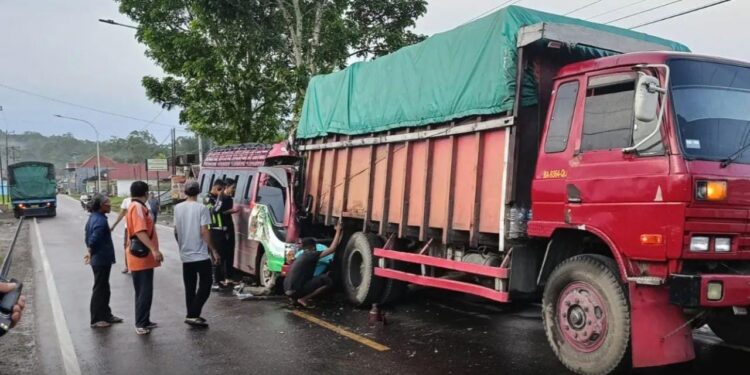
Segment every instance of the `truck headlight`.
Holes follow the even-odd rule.
[[[695,197],[696,200],[707,201],[724,201],[727,197],[727,185],[726,181],[714,181],[700,180],[696,182]]]
[[[699,236],[697,237],[693,237],[691,238],[690,247],[690,251],[697,252],[701,252],[708,251],[709,247],[709,237],[705,237]]]
[[[717,252],[730,252],[731,250],[731,238],[721,237],[717,237],[719,238],[715,238],[714,249]]]

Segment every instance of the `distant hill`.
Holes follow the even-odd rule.
[[[26,132],[19,134],[9,134],[8,141],[8,151],[10,162],[31,161],[44,161],[53,163],[59,169],[64,168],[66,163],[76,161],[81,162],[96,153],[96,142],[77,139],[70,133],[59,135],[46,136],[36,132]],[[171,141],[160,145],[148,131],[133,131],[125,138],[118,138],[114,137],[100,143],[100,153],[120,162],[129,163],[141,162],[147,158],[166,157],[171,156]],[[178,137],[176,141],[177,154],[192,153],[197,153],[197,140],[192,137]],[[0,154],[3,166],[7,166],[5,140],[5,133],[0,130]]]

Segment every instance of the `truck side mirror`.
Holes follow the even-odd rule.
[[[649,123],[657,119],[657,110],[659,99],[659,93],[665,91],[659,87],[659,82],[658,78],[639,72],[635,92],[634,105],[635,119],[640,122]]]

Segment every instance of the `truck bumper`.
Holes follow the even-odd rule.
[[[707,308],[714,307],[750,306],[750,275],[705,274],[701,275],[684,275],[676,274],[669,277],[669,301],[673,304],[684,307],[694,308],[703,307]]]
[[[54,208],[54,206],[50,207],[32,207],[26,208],[20,209],[22,208],[16,208],[16,212],[17,210],[21,216],[30,217],[37,217],[48,216]]]

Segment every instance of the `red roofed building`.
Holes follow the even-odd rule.
[[[111,195],[128,196],[130,184],[135,181],[139,180],[148,181],[152,184],[156,183],[157,177],[162,180],[170,180],[170,175],[169,171],[159,172],[152,171],[147,173],[145,163],[120,163],[102,155],[100,157],[102,184],[102,190],[106,190]],[[91,191],[95,190],[97,178],[96,177],[96,170],[97,160],[95,155],[85,160],[78,165],[77,172],[86,185],[86,191]],[[162,190],[169,190],[169,182],[163,185]]]

